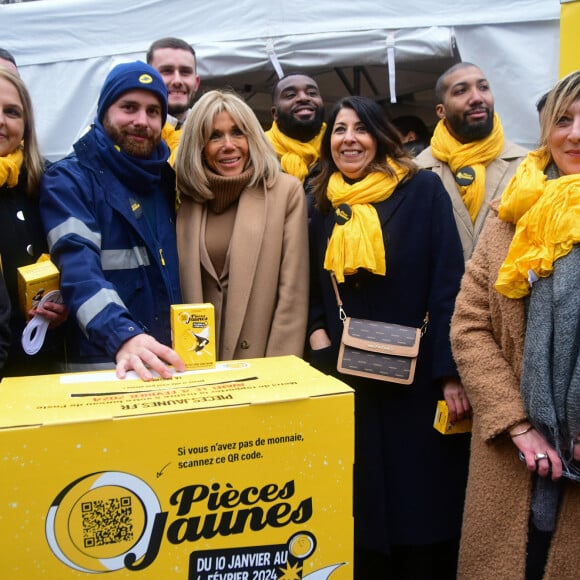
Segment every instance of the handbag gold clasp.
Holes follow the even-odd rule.
[[[423,323],[421,327],[421,336],[422,338],[425,334],[427,330],[429,319],[429,313],[427,312],[423,321]]]

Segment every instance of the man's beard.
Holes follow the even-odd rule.
[[[178,117],[187,111],[190,107],[189,105],[182,104],[178,104],[180,105],[168,106],[168,114],[174,117]]]
[[[168,98],[168,113],[172,116],[178,118],[189,110],[193,105],[195,101],[196,93],[195,91],[189,95],[189,99],[187,103],[182,103],[172,104]]]
[[[310,141],[319,134],[324,120],[324,107],[315,110],[315,115],[312,119],[303,121],[297,119],[290,114],[287,114],[280,111],[277,112],[277,121],[278,127],[282,133],[293,139],[303,142]]]
[[[115,144],[119,146],[121,150],[130,155],[140,158],[149,158],[159,143],[161,138],[161,134],[156,137],[151,135],[151,132],[147,129],[135,130],[130,134],[148,138],[143,142],[136,142],[131,140],[130,136],[125,130],[121,130],[111,124],[106,116],[103,120],[103,125],[106,131]]]
[[[486,119],[478,122],[470,122],[465,118],[467,114],[457,115],[451,117],[447,117],[448,122],[455,134],[459,136],[464,142],[471,142],[480,140],[489,136],[493,129],[494,119],[494,109],[485,107],[488,114]]]

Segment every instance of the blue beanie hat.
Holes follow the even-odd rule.
[[[136,62],[123,63],[116,66],[110,71],[101,90],[98,102],[97,111],[97,118],[101,123],[107,109],[125,93],[132,90],[140,89],[149,91],[155,94],[159,99],[162,110],[162,124],[165,124],[167,116],[167,99],[168,93],[164,82],[160,74],[151,66],[141,61],[134,61]]]

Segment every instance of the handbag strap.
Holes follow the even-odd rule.
[[[331,271],[330,274],[332,284],[336,299],[339,312],[339,317],[342,322],[345,323],[347,317],[346,313],[343,308],[343,303],[339,293],[338,286],[334,272]]]
[[[339,317],[343,324],[345,323],[347,316],[345,311],[343,307],[343,303],[339,292],[338,285],[334,272],[331,271],[330,274],[332,285],[335,295],[339,312]],[[422,324],[420,328],[421,332],[421,337],[423,337],[426,333],[429,321],[429,312],[427,311],[423,320]]]

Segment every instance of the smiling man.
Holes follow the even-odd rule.
[[[527,153],[525,149],[505,139],[500,119],[494,109],[494,99],[489,82],[480,68],[471,63],[462,62],[454,65],[442,74],[435,85],[436,112],[440,120],[435,129],[430,146],[417,156],[416,161],[421,167],[433,170],[440,176],[453,202],[455,219],[462,243],[465,261],[470,258],[482,229],[487,215],[490,201],[500,196],[508,182]]]
[[[316,166],[320,153],[320,147],[326,126],[324,122],[324,105],[317,82],[309,76],[301,73],[291,73],[278,81],[272,92],[273,104],[271,111],[273,118],[272,127],[266,133],[280,160],[282,170],[298,178],[303,183],[308,199],[308,212],[310,216],[313,201],[309,191],[308,181],[316,171]]]
[[[160,74],[168,90],[168,116],[162,132],[162,138],[170,148],[170,154],[169,163],[173,166],[174,161],[181,136],[182,127],[190,112],[200,83],[200,78],[197,72],[197,66],[196,53],[192,46],[182,39],[173,37],[166,37],[154,41],[149,48],[146,55],[147,63],[156,69]]]
[[[107,76],[99,97],[96,119],[90,130],[74,144],[74,153],[52,165],[43,177],[40,199],[41,215],[47,235],[52,259],[60,271],[63,298],[77,324],[70,331],[68,349],[71,370],[87,370],[116,363],[117,375],[122,379],[131,368],[144,380],[153,379],[152,369],[165,378],[173,374],[166,364],[174,366],[176,370],[184,370],[184,363],[171,348],[169,315],[170,305],[181,302],[174,223],[175,175],[167,162],[169,150],[161,138],[161,130],[167,115],[167,89],[159,73],[147,64],[137,61],[116,66]]]
[[[178,38],[169,37],[156,40],[151,45],[146,55],[147,63],[156,69],[162,77],[168,91],[168,120],[176,129],[180,128],[189,113],[200,84],[200,78],[197,72],[197,64],[195,51],[187,42]]]

